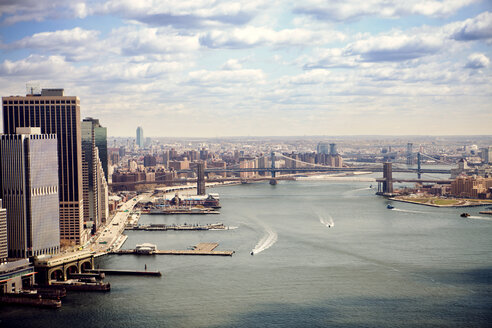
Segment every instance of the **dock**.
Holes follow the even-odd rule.
[[[107,269],[94,269],[89,272],[96,273],[110,275],[126,275],[145,276],[160,276],[162,275],[160,271],[148,271],[128,270]]]
[[[205,208],[191,208],[193,209],[185,208],[184,209],[178,208],[173,208],[169,209],[151,210],[148,212],[143,211],[142,213],[153,215],[168,215],[187,214],[196,215],[215,214],[219,214],[221,213],[217,210]]]
[[[152,224],[144,225],[138,225],[128,226],[124,229],[129,230],[152,231],[192,231],[215,230],[228,230],[228,227],[221,223],[217,223],[213,224],[199,225],[200,224],[190,225],[186,224],[180,225]]]
[[[137,255],[190,255],[213,256],[231,256],[236,252],[232,251],[215,251],[219,244],[217,243],[200,243],[189,250],[156,250],[158,249],[143,252],[136,249],[126,250],[120,250],[109,253],[111,254],[124,255],[128,255],[132,254]]]

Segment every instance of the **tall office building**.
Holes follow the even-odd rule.
[[[335,143],[330,143],[330,155],[333,156],[337,155],[338,153],[337,148]]]
[[[57,142],[55,134],[40,134],[40,128],[17,128],[18,134],[5,134],[0,136],[0,160],[1,194],[7,213],[8,248],[10,257],[23,258],[45,254],[53,254],[58,252],[60,247],[58,180]]]
[[[317,153],[320,154],[329,154],[329,148],[328,143],[324,142],[319,142],[317,146]]]
[[[136,131],[136,143],[139,147],[140,148],[144,148],[144,139],[143,128],[139,126]]]
[[[408,165],[412,165],[414,164],[413,157],[413,143],[407,143],[407,154],[406,164]]]
[[[16,127],[41,127],[41,134],[56,134],[57,138],[59,189],[58,187],[60,219],[60,236],[62,245],[84,243],[87,237],[84,230],[83,221],[82,159],[80,120],[80,100],[74,96],[64,96],[63,89],[44,89],[39,93],[34,93],[24,96],[2,97],[3,113],[3,120],[4,134],[15,134]]]
[[[8,257],[7,228],[7,215],[6,210],[7,209],[3,208],[2,199],[0,199],[0,264],[5,262],[6,261]]]
[[[107,130],[99,124],[99,120],[91,118],[86,118],[81,123],[81,132],[83,167],[83,187],[84,209],[84,221],[92,221],[97,228],[103,222],[102,213],[105,210],[100,202],[101,198],[101,193],[108,191],[103,189],[102,180],[106,180],[107,164]],[[98,171],[101,166],[102,172]]]
[[[492,146],[487,146],[489,147],[482,148],[480,154],[481,154],[481,158],[483,163],[488,164],[492,163]]]
[[[102,163],[99,159],[96,164],[97,167],[96,172],[98,189],[97,202],[98,200],[99,219],[102,224],[106,223],[109,217],[109,188],[107,180],[104,174],[104,172]],[[97,158],[100,158],[99,151],[96,146],[96,152]]]
[[[91,133],[94,145],[99,149],[99,156],[106,180],[108,179],[108,157],[107,134],[107,128],[100,125],[99,120],[95,119],[89,117],[84,119],[81,124],[82,134],[82,145],[84,145],[84,135],[87,142],[87,136]]]

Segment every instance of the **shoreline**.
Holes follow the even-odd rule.
[[[473,204],[468,203],[464,204],[463,204],[441,205],[429,203],[425,203],[414,201],[407,199],[400,199],[393,197],[392,198],[388,198],[389,200],[407,203],[426,206],[441,208],[457,208],[474,207],[478,207],[483,206],[492,205],[492,203],[488,202],[489,203]]]

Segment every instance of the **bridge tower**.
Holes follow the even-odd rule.
[[[197,165],[197,195],[204,195],[206,194],[204,173],[205,169],[205,163],[203,162],[198,162]]]
[[[271,155],[271,177],[274,178],[275,178],[275,154],[272,150]]]
[[[392,170],[392,163],[390,162],[386,162],[384,163],[383,164],[383,179],[386,179],[383,183],[383,194],[392,194],[393,192]]]
[[[417,154],[417,160],[418,168],[417,172],[418,176],[418,179],[421,179],[421,154],[419,151]]]

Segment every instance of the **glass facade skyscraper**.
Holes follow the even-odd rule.
[[[83,190],[84,194],[84,215],[85,221],[91,220],[98,227],[102,221],[102,213],[103,209],[99,201],[101,192],[103,192],[101,184],[101,179],[107,180],[107,172],[108,168],[107,157],[107,129],[101,126],[98,119],[86,118],[81,123],[81,134],[83,158],[84,184]],[[98,172],[98,167],[102,167],[102,178]]]
[[[9,257],[18,258],[23,258],[45,254],[53,254],[58,252],[60,247],[58,181],[57,141],[54,134],[40,134],[40,128],[20,128],[17,134],[1,135],[0,140],[0,175],[2,183],[1,192],[4,205],[7,211],[7,225]]]

